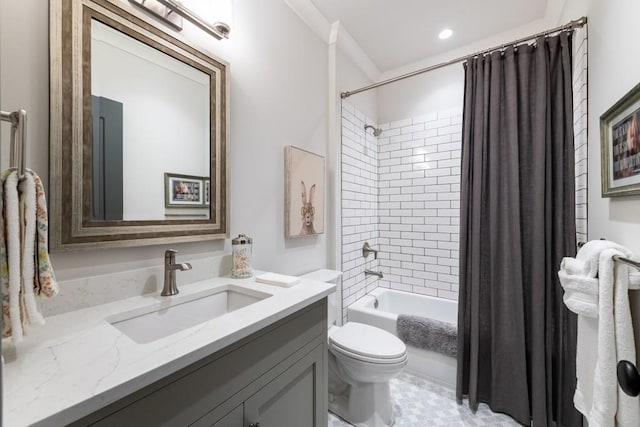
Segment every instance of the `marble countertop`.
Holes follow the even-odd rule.
[[[257,283],[252,279],[235,279],[220,277],[180,287],[180,294],[175,297],[162,297],[157,293],[116,301],[47,318],[47,325],[29,329],[29,335],[15,347],[15,355],[3,349],[5,361],[2,374],[3,410],[3,425],[10,426],[39,425],[54,426],[67,424],[89,414],[195,362],[325,297],[335,290],[335,285],[303,280],[296,286],[285,288]],[[169,305],[171,300],[229,284],[270,294],[268,298],[219,317],[146,344],[138,344],[104,319],[116,315],[160,303]]]

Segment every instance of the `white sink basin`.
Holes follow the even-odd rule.
[[[142,344],[151,342],[224,315],[260,301],[271,296],[271,294],[266,293],[233,285],[223,285],[209,290],[193,294],[168,298],[166,302],[162,302],[138,309],[113,315],[105,319],[109,323],[121,331],[135,342]]]

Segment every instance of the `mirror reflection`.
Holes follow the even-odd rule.
[[[229,236],[228,215],[227,129],[229,121],[229,64],[148,21],[146,15],[124,2],[97,0],[51,0],[50,28],[51,61],[50,76],[50,250],[76,250],[92,247],[120,247],[224,239]]]
[[[93,135],[91,155],[91,220],[96,221],[124,221],[210,218],[210,143],[211,139],[210,76],[202,71],[92,18],[91,23],[91,92]]]

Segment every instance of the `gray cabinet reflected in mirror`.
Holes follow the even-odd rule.
[[[118,0],[54,0],[50,3],[51,87],[50,211],[50,241],[52,251],[97,247],[130,246],[228,238],[227,161],[226,133],[228,116],[228,64],[185,43],[126,3]]]

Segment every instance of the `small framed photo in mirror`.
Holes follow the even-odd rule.
[[[208,179],[207,178],[204,182],[204,205],[206,206],[210,206],[210,180]]]
[[[165,173],[165,207],[169,208],[174,207],[205,207],[204,184],[205,181],[203,177],[194,176],[169,173]]]

